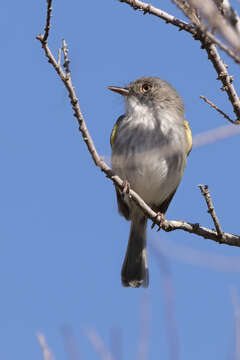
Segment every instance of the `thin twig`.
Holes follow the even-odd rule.
[[[38,35],[36,38],[40,41],[44,50],[49,63],[52,65],[63,82],[68,92],[69,98],[70,98],[75,117],[76,117],[79,125],[79,129],[86,144],[93,160],[96,166],[98,166],[119,189],[123,190],[124,182],[119,176],[115,175],[111,169],[98,154],[92,139],[89,133],[83,116],[80,107],[72,82],[70,72],[68,77],[57,63],[57,62],[51,52],[46,41],[43,41],[43,35]],[[149,207],[137,193],[130,189],[128,195],[131,200],[129,201],[134,201],[150,219],[158,225],[162,225],[163,230],[167,231],[182,230],[191,233],[193,233],[204,238],[213,240],[220,243],[224,243],[233,246],[240,246],[240,237],[232,234],[224,233],[224,238],[219,238],[218,232],[201,226],[197,223],[190,223],[183,221],[171,221],[165,220],[164,224],[162,224],[161,218]]]
[[[52,354],[50,349],[47,344],[44,334],[40,333],[38,333],[37,336],[37,338],[41,347],[43,355],[44,360],[55,360],[54,356]]]
[[[238,125],[240,118],[240,103],[239,98],[233,84],[233,79],[229,75],[227,71],[227,66],[223,62],[220,57],[215,45],[216,44],[220,46],[212,34],[209,33],[203,25],[191,25],[177,19],[173,16],[163,11],[141,1],[137,0],[119,0],[119,1],[127,4],[134,8],[153,15],[159,17],[167,22],[179,27],[179,29],[184,30],[192,34],[195,40],[199,40],[202,44],[202,48],[206,50],[209,59],[212,63],[218,75],[217,79],[221,81],[223,85],[222,90],[226,92],[230,101],[232,105],[237,118],[234,122]],[[229,55],[234,58],[230,53],[228,52]],[[239,57],[237,61],[239,63]]]
[[[222,81],[223,86],[221,89],[227,93],[229,100],[231,103],[236,116],[236,120],[232,121],[234,122],[232,123],[239,124],[240,120],[240,103],[238,95],[233,85],[233,81],[232,76],[229,76],[226,65],[222,61],[218,52],[215,45],[208,42],[204,42],[206,51],[207,51],[208,56],[212,63],[218,75],[217,81],[218,80]]]
[[[228,22],[239,35],[240,33],[240,20],[239,16],[237,12],[231,5],[229,0],[213,0],[220,12],[225,18]]]
[[[207,185],[203,186],[204,185],[200,184],[199,187],[203,196],[204,196],[208,208],[208,212],[211,216],[215,226],[215,228],[220,239],[221,239],[224,237],[224,233],[222,232],[218,217],[217,217],[213,204],[209,190],[208,186]]]
[[[192,35],[195,33],[194,28],[192,24],[189,24],[184,21],[180,20],[164,11],[155,7],[150,4],[148,4],[138,0],[119,0],[120,2],[125,3],[131,6],[134,10],[138,10],[142,11],[144,15],[148,13],[149,14],[156,16],[162,19],[168,23],[170,23],[179,28],[179,30],[184,30],[192,34]]]
[[[193,138],[193,144],[194,144],[193,148],[200,147],[204,146],[211,143],[222,140],[235,135],[239,135],[240,133],[240,126],[235,126],[231,124],[221,126],[195,135]]]
[[[50,30],[51,13],[53,9],[52,6],[52,0],[48,0],[47,3],[47,12],[46,25],[44,31],[45,32],[43,38],[43,42],[46,42],[48,38]]]
[[[175,262],[180,262],[185,264],[199,266],[205,269],[219,272],[230,273],[237,273],[239,277],[240,269],[240,256],[222,255],[218,254],[215,252],[213,253],[206,250],[201,250],[188,246],[184,246],[181,241],[175,242],[166,237],[161,235],[161,242],[158,237],[154,237],[154,241],[150,236],[150,249],[153,242],[153,246],[159,248],[162,254]]]
[[[219,32],[233,48],[237,53],[239,52],[240,48],[239,33],[238,35],[237,33],[233,28],[219,12],[215,4],[210,0],[188,0],[196,9],[200,10],[201,13],[207,21],[211,26],[219,31]]]
[[[69,79],[70,74],[70,71],[69,66],[70,62],[68,58],[68,51],[66,42],[63,38],[62,43],[62,49],[64,57],[64,62],[63,67],[65,68],[66,74],[66,78],[67,76],[66,81],[68,77]]]
[[[200,19],[198,14],[195,8],[185,0],[172,0],[175,4],[190,20],[194,25],[200,25]]]
[[[61,62],[61,54],[62,50],[63,49],[59,48],[58,56],[57,65],[60,66]]]
[[[239,119],[238,121],[236,121],[233,120],[225,113],[212,102],[210,100],[203,96],[200,96],[201,100],[202,99],[213,108],[222,115],[230,122],[235,125],[240,123]]]
[[[87,329],[86,332],[86,334],[89,340],[96,351],[99,355],[102,360],[115,360],[110,352],[105,346],[102,339],[95,329]]]

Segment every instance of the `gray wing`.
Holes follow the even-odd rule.
[[[119,189],[115,188],[117,197],[118,209],[119,213],[127,219],[125,220],[129,220],[130,218],[130,211],[128,206],[124,200],[123,197],[123,195]],[[111,134],[110,141],[111,147],[115,146],[114,145],[116,135],[118,127],[122,120],[124,119],[125,115],[121,115],[117,120],[115,124]]]
[[[154,206],[154,210],[157,212],[159,212],[163,214],[165,214],[169,206],[171,201],[177,190],[177,187],[170,195],[162,204],[158,206]]]

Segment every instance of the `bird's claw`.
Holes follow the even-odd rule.
[[[130,183],[126,180],[124,180],[123,183],[123,190],[122,191],[123,195],[128,194],[129,194],[130,188]]]
[[[160,231],[160,230],[164,224],[165,220],[165,215],[163,213],[159,212],[156,214],[155,220],[156,219],[157,221],[158,216],[160,217],[159,228],[158,226],[157,232]],[[156,224],[156,223],[154,220],[151,226],[151,229],[153,229]]]

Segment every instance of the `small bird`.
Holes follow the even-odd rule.
[[[119,213],[132,222],[126,253],[121,272],[122,286],[137,288],[141,286],[148,287],[149,281],[148,266],[146,248],[146,239],[147,217],[142,211],[127,195],[127,188],[131,187],[150,207],[164,218],[164,216],[181,180],[186,164],[187,157],[192,147],[192,137],[190,127],[184,116],[184,105],[182,99],[170,84],[158,77],[144,77],[136,80],[124,87],[111,86],[107,88],[121,95],[125,98],[126,109],[125,114],[119,117],[112,131],[110,141],[112,149],[112,155],[111,159],[113,171],[123,179],[125,184],[124,192],[116,188],[117,201]]]

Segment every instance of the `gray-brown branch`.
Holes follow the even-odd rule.
[[[203,186],[204,185],[200,184],[199,187],[203,196],[204,196],[208,208],[208,212],[211,216],[215,226],[216,231],[220,239],[224,236],[222,231],[221,228],[218,217],[217,217],[213,204],[212,199],[210,194],[209,189],[207,185]]]

